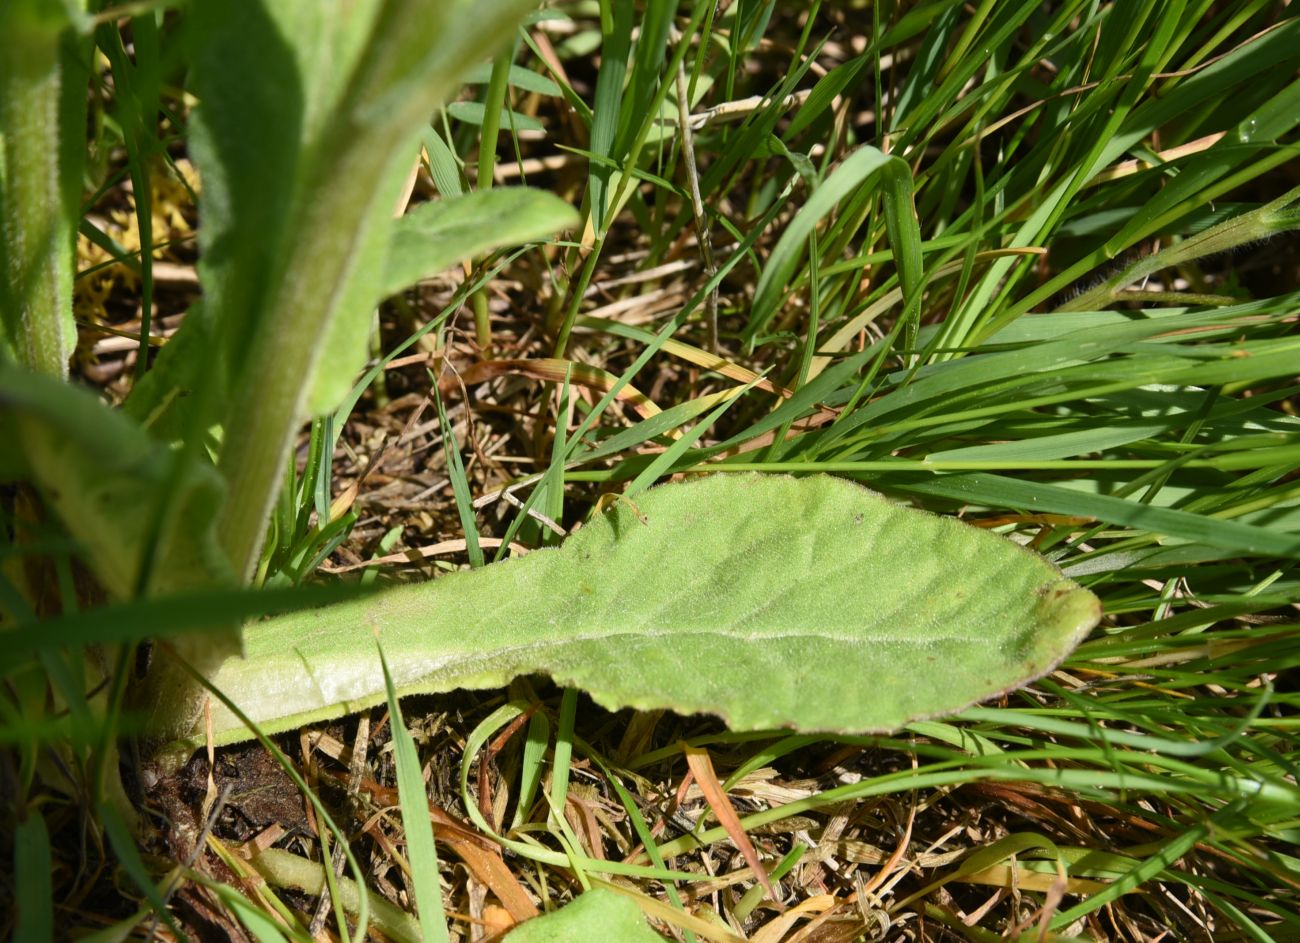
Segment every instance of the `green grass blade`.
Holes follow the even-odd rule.
[[[964,502],[1022,510],[1084,516],[1194,542],[1205,543],[1244,553],[1300,559],[1300,535],[1164,508],[1156,507],[1099,494],[1090,494],[1038,482],[1023,482],[1003,476],[975,473],[949,476],[932,481],[898,485],[904,490],[940,496]]]
[[[179,940],[189,940],[187,936],[176,922],[167,904],[146,867],[134,838],[117,809],[110,804],[102,803],[96,807],[96,813],[111,846],[127,876],[152,908],[154,916],[164,922]]]
[[[49,834],[43,817],[38,809],[29,808],[18,821],[13,834],[15,919],[13,929],[15,943],[52,943],[54,936],[53,911],[53,891],[51,877],[51,855]]]
[[[744,332],[745,341],[752,346],[775,315],[786,293],[788,282],[800,259],[807,237],[815,226],[838,205],[861,187],[868,186],[878,174],[884,180],[887,167],[893,165],[892,174],[910,178],[910,170],[897,158],[889,157],[873,147],[863,146],[852,153],[816,189],[781,236],[755,288],[752,310]],[[909,260],[905,267],[910,280],[918,283],[920,254],[919,232],[906,197],[906,184],[886,185],[885,189],[891,191],[889,216],[898,230],[897,235],[907,234],[903,248]]]
[[[623,91],[630,53],[634,11],[630,5],[615,4],[602,17],[601,62],[597,77],[593,104],[590,147],[595,155],[619,163],[615,148],[618,128],[622,113]],[[604,162],[594,162],[591,169],[589,214],[596,231],[602,232],[608,225],[607,215],[610,198],[611,171]]]
[[[455,430],[449,419],[435,379],[433,389],[439,424],[446,450],[449,477],[455,494],[457,510],[465,537],[467,554],[472,568],[484,566],[485,558],[480,544],[472,497],[459,447],[456,441]],[[472,434],[472,426],[467,431],[467,437]]]
[[[404,723],[397,694],[383,652],[382,641],[376,638],[385,684],[395,758],[401,810],[420,926],[425,941],[445,941],[449,939],[442,901],[438,861],[421,764],[411,735]]]

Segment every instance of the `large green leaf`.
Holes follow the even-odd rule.
[[[379,632],[399,692],[410,693],[503,685],[518,674],[540,672],[587,691],[602,705],[717,713],[735,729],[792,728],[831,731],[883,731],[952,711],[1026,683],[1054,668],[1099,619],[1099,602],[1044,559],[994,534],[904,507],[840,478],[721,475],[655,489],[595,520],[558,548],[355,602],[274,619],[245,629],[247,658],[228,660],[212,680],[269,733],[344,714],[384,700],[384,684],[370,632]],[[250,736],[229,713],[217,709],[214,729],[222,742]]]

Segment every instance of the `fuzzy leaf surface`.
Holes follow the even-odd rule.
[[[54,376],[65,377],[77,339],[72,307],[75,234],[79,220],[83,165],[85,160],[86,86],[91,52],[84,21],[84,2],[53,3],[42,0],[8,0],[0,5],[0,34],[6,38],[6,50],[0,58],[0,355]]]
[[[905,508],[841,478],[719,475],[660,487],[619,505],[556,548],[358,601],[270,620],[245,629],[247,658],[229,660],[211,679],[269,733],[350,713],[384,700],[384,682],[370,633],[378,631],[399,692],[406,694],[501,686],[520,674],[541,673],[586,691],[602,706],[719,714],[735,731],[786,727],[810,731],[880,732],[898,729],[910,721],[950,713],[1038,678],[1061,662],[1101,616],[1098,601],[1042,558],[1007,540],[956,521]],[[214,721],[218,741],[229,742],[249,736],[232,717],[220,711]]]

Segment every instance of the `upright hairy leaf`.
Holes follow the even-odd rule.
[[[335,0],[324,7],[312,0],[235,0],[195,6],[193,87],[201,101],[193,121],[192,152],[202,180],[200,273],[206,294],[200,317],[184,330],[200,336],[203,358],[170,359],[170,387],[201,389],[208,405],[190,420],[190,434],[216,420],[224,429],[219,465],[231,494],[219,525],[221,540],[240,575],[247,575],[257,552],[296,426],[307,414],[328,412],[345,396],[363,362],[373,310],[383,294],[386,256],[396,198],[429,116],[467,68],[497,45],[531,3],[524,0],[480,0],[431,4],[414,0]],[[164,402],[170,393],[155,389],[147,393],[150,403]]]
[[[50,0],[6,0],[0,4],[0,33],[5,45],[0,57],[0,353],[48,375],[65,377],[77,337],[72,313],[72,278],[85,146],[86,87],[90,48],[73,14],[81,5]]]

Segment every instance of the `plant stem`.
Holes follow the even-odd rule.
[[[299,424],[322,349],[321,333],[337,314],[369,227],[374,224],[376,198],[389,207],[387,195],[376,192],[376,182],[382,180],[393,149],[391,143],[353,129],[337,135],[335,157],[320,164],[316,176],[321,185],[305,188],[298,214],[302,224],[293,228],[300,234],[285,262],[284,274],[266,314],[266,324],[249,353],[244,382],[237,387],[225,426],[227,439],[219,465],[230,491],[219,527],[220,539],[239,577],[247,580],[255,563],[286,459]]]
[[[1300,199],[1300,187],[1296,187],[1264,205],[1235,217],[1154,254],[1138,260],[1099,286],[1058,307],[1060,311],[1083,310],[1099,310],[1110,304],[1123,289],[1160,270],[1219,253],[1231,251],[1242,245],[1271,237],[1281,232],[1300,227],[1300,216],[1292,206]]]
[[[498,55],[494,60],[489,82],[485,97],[483,120],[481,128],[476,184],[478,190],[489,190],[493,185],[496,160],[496,149],[500,127],[500,116],[505,103],[510,65],[513,58],[513,47],[509,47]],[[486,288],[474,293],[471,299],[475,322],[476,339],[481,357],[491,357],[492,336]]]
[[[334,880],[343,909],[352,914],[358,913],[363,892],[369,896],[369,911],[374,927],[393,940],[414,943],[423,939],[418,922],[412,917],[371,891],[360,889],[354,880],[338,875]],[[266,849],[250,861],[256,871],[274,887],[299,890],[311,896],[319,896],[325,888],[324,866],[279,849]]]
[[[76,130],[78,120],[84,129],[85,95],[78,40],[62,7],[51,17],[48,4],[25,0],[8,0],[0,6],[0,34],[6,37],[6,51],[0,59],[0,315],[11,352],[30,369],[65,378],[77,337],[72,315],[72,275],[81,171],[83,130]]]

